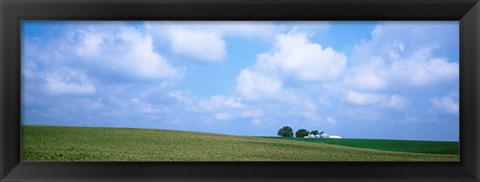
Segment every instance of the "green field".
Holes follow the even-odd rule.
[[[22,137],[21,161],[28,161],[459,161],[459,155],[431,154],[396,152],[349,147],[324,143],[274,139],[268,138],[238,136],[169,130],[109,128],[75,127],[33,126],[22,126]]]
[[[400,140],[394,140],[372,139],[349,139],[345,138],[339,139],[317,138],[293,138],[271,137],[264,137],[267,138],[281,139],[285,140],[300,141],[331,144],[345,146],[371,149],[389,151],[409,152],[418,153],[443,154],[459,155],[459,142],[431,141],[422,141]]]

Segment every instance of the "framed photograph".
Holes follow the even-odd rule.
[[[0,122],[0,181],[212,181],[447,181],[479,181],[479,82],[480,6],[477,0],[454,1],[448,0],[424,1],[324,1],[320,0],[210,1],[132,1],[128,0],[60,1],[1,1]]]

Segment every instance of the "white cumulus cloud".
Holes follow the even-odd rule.
[[[96,89],[94,85],[90,83],[85,73],[70,69],[64,69],[61,74],[57,73],[47,73],[43,75],[44,83],[44,87],[49,94],[58,95],[66,94],[69,95],[90,95],[95,93]]]
[[[275,39],[271,51],[257,55],[256,64],[249,68],[243,69],[237,77],[236,88],[237,93],[243,97],[250,100],[255,100],[263,98],[273,98],[277,99],[290,97],[294,94],[289,93],[288,89],[284,88],[284,81],[292,78],[298,82],[323,81],[328,81],[336,79],[342,74],[345,68],[347,59],[345,55],[336,51],[331,48],[323,48],[319,43],[312,43],[306,33],[296,32],[290,32],[285,34],[279,34]]]
[[[351,90],[349,91],[348,91],[346,96],[346,100],[354,104],[361,105],[365,105],[374,104],[379,102],[383,100],[385,98],[381,95],[372,93],[365,93]]]
[[[29,39],[29,49],[35,51],[29,51],[24,55],[27,66],[33,62],[37,65],[47,65],[48,72],[60,74],[57,70],[62,70],[68,68],[74,68],[79,70],[83,70],[92,78],[107,78],[113,77],[118,81],[125,81],[125,79],[142,80],[150,81],[154,80],[159,81],[175,80],[181,78],[185,70],[184,68],[177,68],[171,65],[167,59],[153,49],[153,41],[151,36],[143,31],[139,28],[128,25],[122,23],[110,22],[99,24],[88,24],[71,22],[64,27],[65,31],[60,32],[58,36],[47,41],[33,41]],[[31,65],[25,73],[39,72],[43,72],[46,70],[39,70]],[[52,77],[51,82],[56,81]]]
[[[291,32],[290,33],[278,35],[274,43],[273,50],[270,52],[264,53],[258,56],[257,64],[257,68],[265,71],[273,69],[277,69],[293,76],[299,80],[309,81],[332,80],[340,76],[345,69],[347,58],[344,54],[336,51],[329,47],[324,48],[319,44],[310,42],[307,35],[305,33]]]
[[[450,95],[442,97],[435,97],[431,98],[430,102],[436,109],[440,109],[439,110],[449,114],[458,115],[459,113],[459,99],[458,94],[450,94]]]
[[[237,78],[236,91],[243,97],[247,99],[253,100],[257,99],[266,98],[276,97],[282,90],[283,81],[278,78],[274,76],[270,76],[260,73],[262,72],[251,71],[248,69],[243,69],[240,74]]]
[[[379,74],[372,71],[359,71],[350,75],[346,76],[344,79],[344,84],[349,87],[361,90],[377,90],[385,88],[387,85],[387,81],[379,75]]]
[[[388,87],[388,73],[385,68],[383,59],[376,58],[378,59],[373,59],[366,63],[361,64],[357,64],[350,68],[349,69],[343,78],[343,85],[348,88],[359,90],[380,90]]]
[[[284,27],[278,26],[271,22],[250,22],[246,21],[232,22],[183,22],[165,22],[145,22],[145,29],[159,42],[164,43],[168,43],[171,51],[177,55],[184,55],[194,59],[191,60],[210,63],[220,62],[225,59],[228,53],[225,37],[229,36],[234,37],[239,37],[264,40],[270,41],[276,34],[284,29]]]
[[[354,52],[351,59],[355,70],[354,74],[346,77],[346,83],[358,89],[365,89],[374,90],[383,89],[392,86],[429,87],[444,83],[451,83],[459,78],[459,69],[458,58],[446,58],[441,51],[450,46],[458,44],[458,33],[458,27],[452,26],[447,26],[438,24],[425,22],[405,23],[389,23],[383,22],[376,26],[371,34],[372,38],[367,41],[363,40],[354,47]],[[443,28],[445,32],[452,32],[451,34],[445,35],[439,35],[436,29]],[[437,38],[442,36],[442,41]],[[359,67],[363,68],[358,70]]]
[[[391,77],[407,85],[419,87],[432,85],[448,81],[458,80],[459,76],[459,64],[456,62],[448,62],[447,60],[439,58],[431,58],[423,60],[417,58],[410,58],[412,59],[396,62],[391,66]]]
[[[222,60],[227,54],[225,41],[222,39],[221,35],[215,33],[203,31],[183,29],[177,28],[172,28],[169,33],[169,37],[171,45],[171,48],[174,54],[181,54],[189,56],[192,58],[209,62],[217,62]]]
[[[394,94],[390,95],[386,94],[381,94],[369,92],[360,92],[352,90],[348,90],[346,94],[346,100],[351,103],[357,105],[364,106],[369,105],[373,105],[375,104],[379,106],[384,106],[395,109],[399,110],[403,110],[407,108],[409,101],[407,98]]]
[[[387,99],[384,103],[387,106],[397,109],[401,110],[406,109],[410,101],[406,98],[398,95],[393,95],[388,98]]]
[[[117,74],[121,74],[146,79],[164,79],[177,78],[182,74],[182,70],[175,68],[162,56],[153,50],[153,41],[151,37],[134,28],[124,25],[126,26],[121,26],[117,32],[102,32],[102,30],[92,30],[86,34],[103,34],[102,45],[98,49],[98,55],[88,57],[82,62],[88,66],[94,66],[99,69]],[[78,56],[84,56],[79,51]]]
[[[240,98],[231,96],[215,95],[205,99],[194,95],[177,90],[169,92],[169,96],[177,101],[188,109],[192,111],[201,112],[214,112],[223,110],[228,109],[241,109],[246,107]]]

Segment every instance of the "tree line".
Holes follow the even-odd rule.
[[[304,129],[300,129],[295,132],[295,137],[300,138],[302,138],[309,135],[310,134],[316,135],[319,134],[321,135],[325,132],[318,132],[318,130],[314,130],[310,132],[308,130]],[[281,128],[280,128],[277,134],[278,136],[285,137],[293,137],[293,129],[289,126],[285,126]]]

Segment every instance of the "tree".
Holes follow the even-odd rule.
[[[285,126],[280,129],[279,130],[277,134],[278,136],[285,137],[293,137],[293,130],[292,128],[288,126]]]
[[[305,129],[301,129],[297,130],[297,132],[295,133],[295,137],[300,138],[302,138],[308,135],[309,133],[310,132]]]
[[[319,134],[318,130],[314,130],[309,133],[315,135]]]
[[[321,130],[320,135],[324,134],[323,130],[322,132]]]

